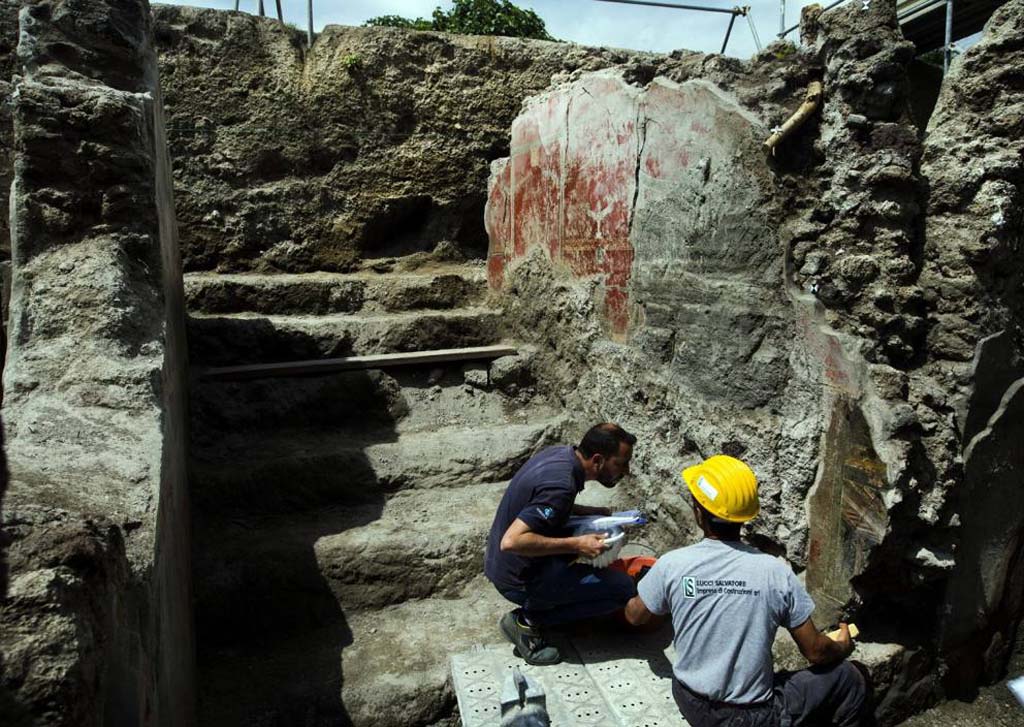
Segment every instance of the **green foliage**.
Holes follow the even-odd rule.
[[[422,18],[410,19],[395,15],[384,15],[369,19],[363,24],[366,26],[379,26],[394,27],[418,30],[434,30],[433,21]]]
[[[546,30],[544,22],[534,11],[518,8],[508,0],[453,0],[453,8],[446,13],[439,7],[434,10],[431,22],[421,18],[413,20],[394,15],[380,16],[367,21],[365,25],[389,26],[422,30],[435,30],[461,34],[494,35],[553,40]]]
[[[361,69],[363,65],[362,57],[357,53],[351,53],[341,57],[341,65],[347,72],[352,73]]]
[[[772,50],[774,58],[778,60],[785,60],[791,58],[796,55],[798,49],[794,43],[787,41],[773,44],[773,46],[769,49]]]
[[[454,0],[452,10],[446,14],[438,8],[434,11],[433,16],[435,29],[455,33],[485,35],[496,35],[550,40],[551,36],[546,31],[544,22],[533,10],[524,10],[515,6],[508,0]]]

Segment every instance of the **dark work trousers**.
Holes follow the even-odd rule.
[[[525,590],[512,590],[500,591],[505,598],[521,607],[530,621],[540,626],[560,624],[605,615],[622,608],[637,592],[632,578],[624,572],[608,568],[596,569],[590,566],[571,562],[568,558],[553,556],[543,558]]]
[[[861,673],[849,662],[843,661],[836,664],[776,675],[772,700],[752,705],[735,705],[711,701],[693,692],[673,678],[673,695],[680,711],[691,727],[814,727],[818,725],[840,727],[867,727],[871,722],[871,712],[867,697],[867,685]]]

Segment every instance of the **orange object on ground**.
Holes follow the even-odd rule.
[[[656,558],[648,556],[635,556],[633,557],[621,558],[612,562],[608,567],[614,569],[624,572],[635,580],[645,567],[648,569],[656,563]]]

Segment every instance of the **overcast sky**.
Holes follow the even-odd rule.
[[[729,15],[664,8],[635,6],[589,0],[514,0],[516,5],[534,10],[545,22],[549,33],[557,38],[583,44],[665,52],[680,48],[709,52],[719,52],[729,21]],[[371,17],[388,14],[428,18],[435,7],[450,8],[452,2],[435,0],[314,0],[314,22],[317,30],[328,24],[360,25]],[[744,0],[752,6],[751,14],[763,45],[772,41],[779,30],[780,0]],[[728,45],[728,54],[747,58],[756,50],[746,18],[738,17]],[[285,19],[304,28],[306,24],[306,0],[281,0]],[[161,0],[171,4],[233,9],[236,0]],[[787,0],[786,19],[788,27],[798,23],[800,8],[813,0]],[[704,5],[726,9],[739,4],[737,0],[663,0],[683,4]],[[240,0],[240,10],[256,13],[259,0]],[[264,0],[265,11],[272,16],[276,13],[274,0]]]

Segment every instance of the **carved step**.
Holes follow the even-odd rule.
[[[497,343],[501,311],[484,308],[464,308],[450,311],[423,311],[386,314],[329,315],[315,316],[262,315],[247,313],[218,315],[192,314],[188,322],[190,362],[194,365],[219,366],[246,365],[310,359],[481,346]]]
[[[190,311],[214,314],[249,312],[280,315],[289,314],[319,315],[361,311],[400,311],[416,309],[450,309],[479,303],[486,293],[486,274],[482,266],[446,266],[427,271],[380,274],[371,272],[343,274],[321,272],[300,274],[222,274],[207,272],[189,273],[184,276],[187,307]]]
[[[216,447],[197,452],[193,460],[193,502],[197,510],[206,514],[269,513],[379,500],[384,493],[404,489],[426,489],[459,487],[471,482],[498,481],[510,478],[521,464],[537,450],[557,440],[563,422],[559,419],[463,429],[450,427],[423,432],[403,433],[395,432],[357,435],[334,431],[283,431],[270,434],[242,434],[225,436]],[[390,436],[390,442],[372,438]]]
[[[253,633],[236,647],[201,649],[199,656],[201,723],[202,727],[229,725],[323,725],[348,724],[396,727],[437,723],[455,707],[449,679],[448,657],[478,644],[500,641],[497,620],[510,606],[482,576],[469,583],[459,598],[418,600],[380,609],[352,612],[336,610],[329,625],[283,636],[273,630]]]
[[[268,630],[289,630],[289,624],[317,625],[330,620],[337,608],[344,610],[381,607],[416,598],[457,595],[468,581],[482,572],[484,544],[496,508],[506,483],[487,483],[446,490],[408,491],[357,506],[333,508],[291,517],[274,516],[211,522],[197,521],[194,571],[197,624],[202,638],[224,643]]]
[[[392,353],[263,364],[256,364],[222,367],[212,367],[201,371],[201,378],[215,380],[248,380],[264,378],[287,378],[311,375],[322,375],[345,371],[390,369],[413,366],[440,366],[456,363],[477,361],[484,362],[518,353],[515,348],[505,345],[499,345],[400,353]]]
[[[488,362],[452,362],[438,366],[343,372],[322,376],[236,381],[196,380],[191,390],[193,448],[216,448],[224,434],[310,427],[324,429],[358,428],[407,432],[454,426],[487,426],[502,422],[521,422],[537,418],[529,356],[515,356]]]

